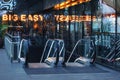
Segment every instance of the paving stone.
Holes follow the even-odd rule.
[[[110,71],[106,73],[81,73],[77,74],[79,73],[75,74],[72,73],[68,74],[43,74],[31,75],[27,75],[24,70],[22,66],[22,64],[18,63],[11,63],[4,49],[0,49],[0,80],[120,80],[120,72],[117,72],[113,70],[106,68],[102,66],[98,65],[97,66],[105,70]]]

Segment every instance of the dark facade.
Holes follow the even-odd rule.
[[[96,58],[96,62],[100,64],[108,66],[116,69],[120,69],[120,50],[119,41],[120,37],[119,15],[119,11],[116,9],[120,6],[117,6],[111,10],[107,12],[107,7],[108,9],[111,7],[98,0],[92,0],[87,2],[79,3],[78,3],[75,5],[67,7],[67,5],[64,6],[64,8],[59,7],[57,10],[55,7],[55,5],[63,5],[61,4],[67,0],[16,0],[17,3],[15,8],[11,11],[14,11],[10,14],[32,14],[30,15],[37,14],[42,14],[43,18],[43,21],[34,22],[34,21],[21,22],[21,25],[25,27],[26,27],[26,24],[32,28],[33,28],[34,24],[38,24],[38,30],[35,30],[31,33],[38,33],[47,39],[63,39],[65,43],[66,54],[69,54],[74,47],[77,41],[81,39],[89,39],[93,40],[93,41],[96,46],[95,45]],[[8,24],[15,24],[16,22],[9,21]],[[78,0],[74,0],[73,2],[77,1]],[[79,51],[75,53],[79,53]],[[112,11],[113,9],[113,12],[109,12]],[[103,10],[106,9],[106,11]]]

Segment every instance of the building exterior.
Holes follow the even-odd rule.
[[[9,15],[9,14],[14,15],[13,20],[8,16],[8,21],[1,20],[0,24],[4,24],[16,26],[22,26],[25,28],[29,28],[35,30],[31,33],[29,29],[30,34],[37,33],[46,39],[63,39],[65,43],[66,54],[69,54],[74,47],[78,40],[83,39],[92,39],[95,45],[96,58],[96,62],[103,65],[114,68],[115,69],[120,70],[120,44],[119,46],[120,40],[120,22],[119,17],[120,11],[119,13],[120,4],[119,0],[39,0],[41,1],[35,0],[30,0],[32,1],[26,0],[13,0],[13,5],[17,4],[12,8],[8,9],[8,7],[2,8],[5,6],[0,7],[1,14],[2,16],[2,11],[6,10],[8,15]],[[19,15],[17,16],[24,15],[28,15],[25,17],[26,16],[22,17],[27,20],[23,21],[20,21],[23,19],[14,20],[17,18],[15,14]],[[39,16],[40,14],[42,18]],[[33,16],[36,15],[37,17]],[[1,0],[4,1],[6,0]]]

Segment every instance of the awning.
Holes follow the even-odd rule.
[[[105,3],[115,9],[115,1],[117,1],[117,11],[120,11],[120,0],[103,0]]]
[[[111,7],[106,4],[102,3],[101,7],[102,5],[102,14],[114,14],[115,13],[115,9]]]

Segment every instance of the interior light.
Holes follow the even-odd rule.
[[[64,2],[60,4],[60,6],[64,6],[65,4],[65,2]]]
[[[90,0],[67,0],[59,4],[57,4],[53,7],[58,10],[61,9],[67,8],[68,7],[77,5],[79,2],[79,4],[85,2],[92,1]]]
[[[66,1],[66,4],[70,3],[70,1]]]
[[[67,7],[65,8],[72,6],[69,4],[65,6]]]
[[[74,2],[71,4],[72,6],[77,5],[77,2]]]

